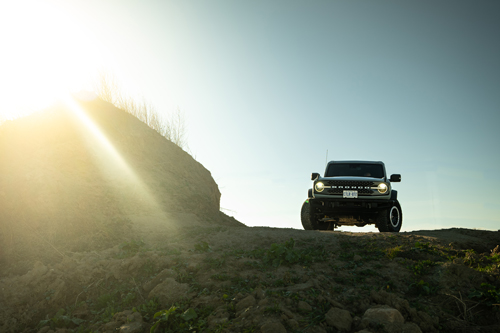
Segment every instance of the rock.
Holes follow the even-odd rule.
[[[269,300],[266,298],[262,299],[261,299],[258,304],[260,306],[265,306],[269,304]]]
[[[123,323],[138,322],[142,322],[143,320],[141,315],[139,312],[135,312],[130,310],[125,310],[125,311],[117,313],[113,316],[114,321],[116,322]]]
[[[144,283],[143,290],[147,293],[148,293],[161,282],[170,277],[175,277],[176,275],[175,271],[171,269],[164,269],[159,273],[150,281],[145,284]]]
[[[256,303],[256,302],[255,298],[251,295],[248,296],[244,298],[236,304],[235,308],[236,312],[240,312],[240,311],[255,305]]]
[[[290,310],[285,307],[281,306],[280,309],[283,314],[288,318],[293,319],[295,319],[295,316]]]
[[[26,284],[30,284],[33,285],[37,283],[38,279],[47,273],[48,269],[44,264],[38,261],[36,261],[32,270],[25,274],[22,278],[25,282]]]
[[[352,324],[353,320],[349,311],[333,307],[326,313],[325,317],[327,324],[334,327],[338,330],[343,331],[350,331]]]
[[[332,306],[337,308],[344,309],[344,306],[340,303],[329,297],[325,297],[325,298]]]
[[[257,288],[256,288],[254,292],[254,296],[258,299],[264,299],[265,297],[265,292],[259,287]]]
[[[417,324],[413,323],[405,323],[403,327],[402,333],[422,333],[422,332],[420,328]]]
[[[362,319],[362,324],[363,328],[374,326],[383,325],[385,330],[389,333],[398,333],[402,332],[403,325],[404,323],[404,319],[400,312],[397,310],[388,306],[378,306],[367,309]]]
[[[298,304],[298,310],[301,312],[311,312],[312,310],[312,308],[307,302],[303,301],[299,301]]]
[[[427,313],[422,311],[418,311],[416,317],[413,321],[417,322],[419,326],[423,331],[428,332],[437,332],[439,331],[435,328],[439,326],[439,321],[438,317],[432,317],[428,314]]]
[[[261,326],[261,333],[287,333],[287,331],[285,327],[279,322],[270,322],[272,323],[267,323]]]
[[[312,288],[314,287],[314,281],[311,280],[306,283],[298,284],[288,287],[287,288],[288,291],[296,292]]]
[[[288,319],[286,322],[289,327],[295,330],[297,330],[300,326],[299,322],[297,320],[293,319]]]
[[[208,315],[207,322],[209,323],[209,327],[213,327],[217,325],[223,324],[229,320],[230,314],[227,312],[225,304],[217,308],[209,317]]]
[[[51,330],[49,326],[46,326],[42,328],[37,332],[40,333],[46,333]]]
[[[100,330],[102,330],[105,332],[112,332],[116,331],[116,329],[123,323],[115,321],[112,321],[107,323],[102,326],[101,326]]]
[[[372,301],[378,304],[385,305],[397,309],[402,315],[407,316],[411,316],[412,310],[407,300],[403,299],[399,297],[395,294],[386,292],[387,291],[381,291],[373,291],[369,294]]]
[[[307,332],[310,333],[327,333],[327,332],[323,327],[319,326],[315,326],[308,328]]]
[[[157,285],[148,295],[149,299],[151,299],[156,296],[163,307],[169,307],[175,302],[186,296],[189,289],[189,285],[176,282],[173,278],[166,278],[163,282]]]

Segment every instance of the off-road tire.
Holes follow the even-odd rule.
[[[301,210],[301,221],[303,226],[305,230],[324,230],[327,228],[324,226],[320,225],[317,220],[311,217],[309,200],[306,200],[303,204]]]
[[[380,212],[377,218],[377,227],[380,232],[399,232],[401,228],[403,220],[403,216],[401,206],[397,200],[394,205],[388,209],[384,210]]]

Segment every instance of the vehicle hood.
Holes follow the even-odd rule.
[[[337,177],[322,177],[319,179],[317,180],[322,180],[343,181],[363,181],[380,182],[387,181],[383,178],[363,177],[356,177],[341,176]]]

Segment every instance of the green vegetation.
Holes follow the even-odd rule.
[[[293,238],[283,243],[273,243],[269,249],[261,249],[250,251],[246,256],[261,260],[264,266],[280,267],[281,265],[290,266],[294,264],[298,264],[306,266],[310,265],[315,262],[323,261],[327,259],[327,255],[325,250],[322,246],[310,247],[303,249],[297,249],[295,246],[295,240]],[[238,254],[242,257],[246,254]]]
[[[410,270],[412,271],[414,275],[419,276],[424,275],[429,273],[431,267],[435,266],[438,264],[430,260],[422,260],[424,261],[419,261],[413,265],[409,266]]]
[[[385,252],[387,257],[392,260],[393,259],[402,251],[402,245],[386,249]]]
[[[194,245],[194,248],[196,252],[202,252],[200,253],[206,252],[210,252],[211,250],[211,249],[207,242],[203,241]]]
[[[55,315],[55,316],[49,319],[43,320],[39,322],[38,327],[39,328],[46,326],[48,326],[52,329],[61,328],[74,328],[84,323],[86,321],[81,319],[73,317],[71,313],[67,313],[65,309],[60,309]]]
[[[479,299],[485,304],[489,306],[494,307],[498,310],[500,310],[500,287],[498,288],[490,284],[486,283],[482,283],[479,289],[474,290],[469,296],[471,298]]]
[[[163,331],[174,332],[192,332],[192,330],[196,330],[203,329],[206,324],[204,320],[199,321],[195,321],[198,317],[197,313],[194,309],[190,308],[181,313],[177,312],[176,314],[177,307],[173,306],[168,310],[162,310],[154,314],[153,321],[154,319],[154,323],[150,330],[151,333],[155,332],[157,328],[163,329]]]

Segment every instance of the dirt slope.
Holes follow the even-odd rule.
[[[144,241],[139,238],[102,251],[66,252],[60,260],[50,263],[36,262],[28,271],[12,270],[0,279],[0,331],[11,332],[116,332],[148,332],[156,323],[158,332],[495,332],[500,329],[500,271],[500,232],[459,229],[436,230],[428,237],[429,231],[394,234],[325,232],[266,228],[247,228],[224,226],[199,226],[171,232],[162,228],[156,229],[156,236]]]
[[[60,257],[62,252],[86,249],[89,244],[96,248],[103,248],[123,241],[130,235],[134,220],[140,221],[145,217],[154,217],[161,220],[164,227],[173,230],[187,226],[213,224],[242,225],[219,212],[220,192],[209,171],[184,151],[132,116],[108,103],[97,99],[89,102],[78,102],[61,105],[27,117],[4,123],[0,128],[0,262],[41,259],[45,256]],[[185,214],[193,214],[193,218],[186,218]]]

